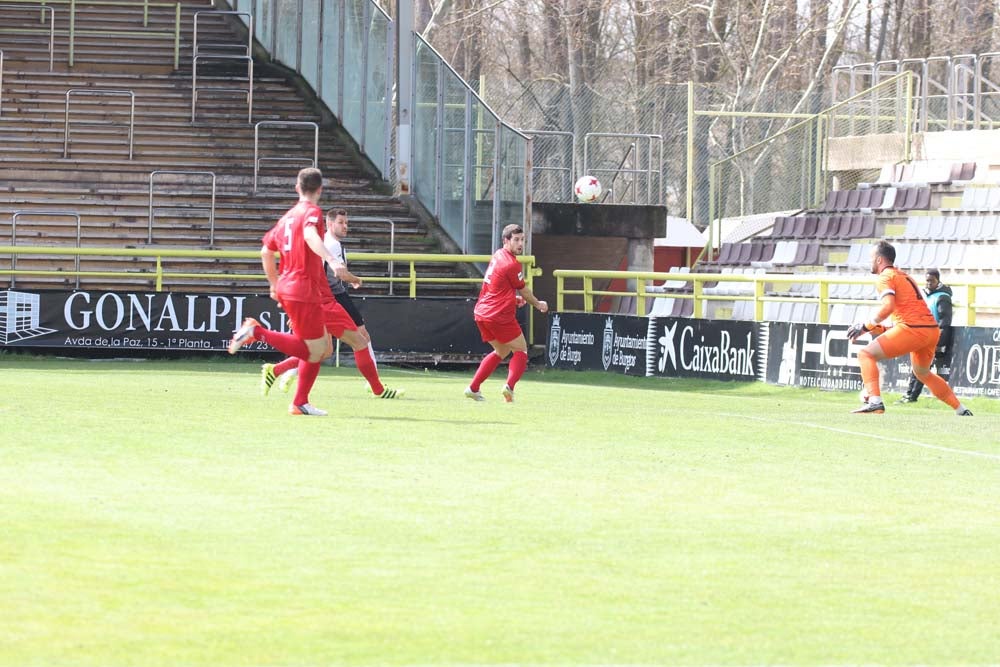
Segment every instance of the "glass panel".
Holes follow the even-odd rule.
[[[360,144],[362,139],[361,109],[362,97],[362,83],[364,74],[362,65],[364,61],[363,40],[368,27],[364,23],[364,4],[355,0],[349,0],[344,3],[345,19],[344,50],[344,103],[342,123],[351,136]]]
[[[414,87],[413,120],[411,132],[412,160],[412,185],[414,193],[424,206],[436,216],[437,212],[435,193],[436,184],[437,100],[438,60],[429,47],[419,40],[415,40],[415,76]]]
[[[271,48],[271,3],[275,0],[255,0],[255,31],[257,39],[269,53]]]
[[[341,66],[339,52],[341,40],[341,13],[343,5],[343,0],[325,0],[323,15],[323,60],[321,97],[331,111],[339,117],[340,113],[338,102]]]
[[[468,253],[468,240],[463,227],[463,213],[467,204],[465,194],[466,178],[464,161],[465,157],[466,122],[465,117],[467,89],[462,80],[449,70],[445,68],[444,103],[444,143],[442,173],[442,207],[439,217],[442,228]]]
[[[318,56],[320,28],[318,3],[311,1],[303,2],[301,49],[301,74],[314,90],[318,90]]]
[[[524,224],[524,171],[526,140],[507,126],[502,125],[500,135],[501,164],[500,187],[500,217],[496,233],[498,238],[503,227],[511,223]]]
[[[472,165],[471,216],[470,243],[469,252],[475,254],[490,254],[494,251],[492,235],[493,217],[494,168],[496,125],[497,119],[482,102],[475,98],[472,104]]]
[[[298,56],[297,56],[299,37],[298,33],[299,29],[298,0],[270,0],[277,3],[277,44],[275,57],[281,63],[294,70],[298,70]]]
[[[388,177],[387,166],[383,164],[385,157],[387,111],[386,98],[387,80],[393,73],[388,72],[389,38],[389,20],[379,12],[374,12],[369,36],[365,117],[365,144],[361,147],[365,153],[382,172],[383,177]]]

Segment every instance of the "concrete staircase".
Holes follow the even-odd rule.
[[[190,62],[193,12],[211,8],[206,0],[183,4],[180,70],[173,70],[173,42],[163,38],[79,35],[76,40],[74,69],[66,68],[66,36],[57,36],[55,71],[48,72],[48,34],[18,35],[0,31],[0,46],[5,58],[0,116],[0,245],[10,244],[14,211],[75,211],[81,216],[81,247],[258,250],[261,236],[294,201],[294,174],[312,158],[313,136],[311,131],[261,129],[260,157],[303,157],[302,164],[262,165],[256,195],[253,191],[253,127],[246,122],[245,69],[237,64],[199,68],[199,85],[230,88],[233,94],[201,92],[195,124],[191,123]],[[270,120],[314,121],[320,125],[319,165],[328,179],[321,206],[346,208],[352,217],[389,218],[395,225],[395,252],[442,252],[419,219],[367,168],[334,120],[297,88],[282,69],[255,62],[253,121]],[[170,271],[207,271],[227,274],[226,280],[178,280],[163,286],[172,290],[260,292],[265,283],[243,277],[261,272],[257,259],[187,259],[169,261]],[[18,244],[76,246],[77,228],[73,218],[19,217],[15,236]],[[81,1],[77,29],[141,29],[142,7],[88,7]],[[68,156],[64,157],[66,90],[132,90],[135,96],[134,157],[129,161],[127,135],[128,97],[74,96],[70,114],[72,128]],[[348,251],[390,252],[388,223],[353,221]],[[205,176],[167,175],[157,178],[154,193],[155,225],[149,226],[149,174],[157,170],[212,171],[217,179],[214,237],[210,243],[209,221],[210,187]],[[126,257],[83,257],[79,268],[86,271],[149,270],[150,262]],[[148,277],[132,278],[84,277],[79,284],[86,289],[143,289],[154,285]],[[241,40],[225,21],[199,19],[199,41],[240,44]],[[61,288],[77,286],[75,276],[17,277],[16,286],[24,288]],[[0,2],[0,24],[7,30],[19,26],[38,29],[38,12],[8,11]],[[69,270],[76,260],[18,256],[17,269]],[[150,30],[172,31],[173,10],[150,8]],[[387,276],[387,263],[352,261],[352,269],[364,276]],[[445,266],[425,275],[439,277],[465,275],[457,268]],[[364,294],[386,293],[386,286],[368,282]],[[427,286],[420,293],[454,293],[454,288]],[[57,31],[67,19],[57,4]],[[0,255],[0,266],[7,267],[11,257]],[[8,277],[0,275],[0,288],[10,285]]]

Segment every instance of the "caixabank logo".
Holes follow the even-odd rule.
[[[56,330],[40,326],[40,295],[32,293],[8,290],[0,293],[0,344],[7,345],[54,332]]]
[[[759,379],[766,364],[766,358],[761,357],[763,349],[753,322],[726,322],[702,320],[687,320],[668,318],[651,318],[656,321],[651,327],[652,355],[656,358],[655,369],[656,374],[672,377],[698,377],[745,381]]]

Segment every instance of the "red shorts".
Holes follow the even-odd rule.
[[[357,327],[352,318],[339,302],[334,299],[331,299],[322,303],[322,317],[325,328],[333,337],[339,338],[343,335],[344,331],[356,331]]]
[[[512,319],[504,321],[497,321],[476,319],[476,324],[480,331],[483,342],[497,341],[503,344],[509,343],[523,334],[519,324],[516,319]]]
[[[287,300],[281,300],[280,304],[287,314],[292,328],[296,336],[304,340],[314,340],[323,338],[325,334],[324,329],[323,315],[319,303]]]

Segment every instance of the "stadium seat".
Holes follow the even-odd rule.
[[[1000,234],[1000,216],[994,215],[983,217],[982,223],[982,227],[978,240],[988,242],[993,242],[998,240],[998,234]]]
[[[971,232],[973,216],[967,215],[960,215],[956,217],[956,226],[954,234],[954,240],[963,241],[971,241]]]
[[[736,320],[750,320],[754,319],[753,304],[752,300],[738,300],[734,302],[732,318]]]
[[[910,207],[912,211],[914,209],[919,210],[926,210],[930,209],[931,193],[931,187],[918,187],[916,190],[916,198],[914,206]]]
[[[889,210],[893,209],[897,194],[897,188],[893,187],[885,188],[884,196],[879,204],[869,207],[875,210]]]
[[[845,206],[841,208],[851,211],[855,211],[861,208],[860,200],[863,192],[867,201],[869,197],[869,191],[851,190],[847,192],[847,198]]]

